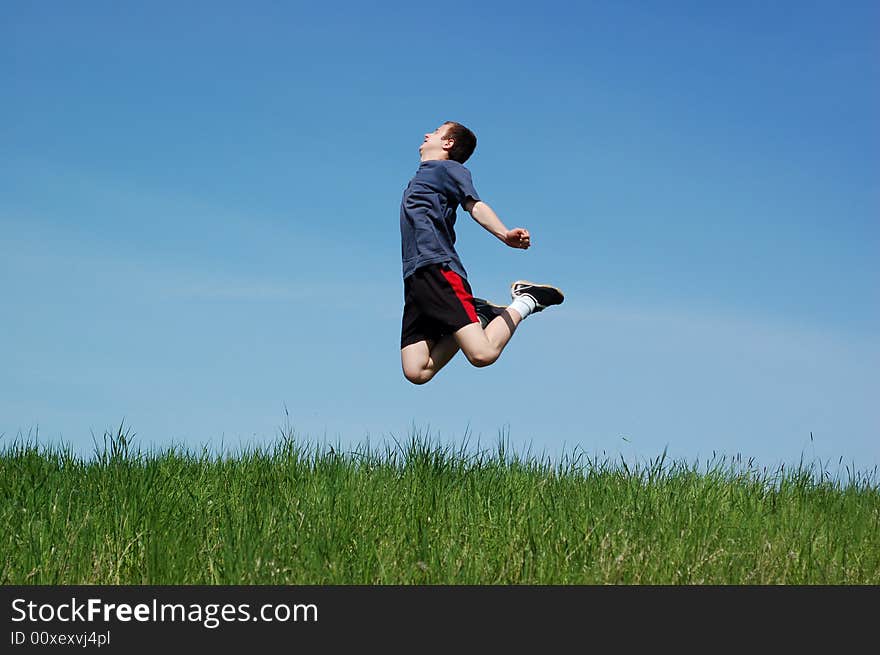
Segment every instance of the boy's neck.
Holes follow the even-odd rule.
[[[444,160],[449,160],[448,156],[445,152],[440,155],[436,155],[426,154],[421,156],[420,161],[423,162],[427,161]]]

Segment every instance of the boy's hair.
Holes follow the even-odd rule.
[[[475,149],[476,145],[476,137],[472,131],[459,123],[452,121],[446,121],[447,130],[445,134],[446,138],[454,140],[454,145],[448,152],[449,159],[456,161],[463,164],[471,156]]]

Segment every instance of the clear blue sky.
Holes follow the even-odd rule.
[[[41,440],[90,451],[93,437],[125,420],[143,446],[270,444],[286,416],[304,438],[376,443],[408,434],[413,425],[445,442],[460,443],[466,432],[490,445],[504,429],[514,445],[553,455],[579,446],[590,453],[646,458],[661,454],[703,462],[714,453],[752,457],[768,466],[812,457],[867,470],[880,464],[880,304],[880,56],[877,2],[614,2],[578,3],[66,3],[5,2],[0,17],[0,293],[0,431],[5,442],[38,429]],[[401,292],[398,210],[402,190],[417,167],[421,136],[449,118],[474,129],[479,145],[469,164],[478,191],[509,227],[526,226],[534,238],[529,252],[508,249],[461,212],[458,247],[476,294],[505,302],[510,281],[521,278],[555,283],[566,291],[566,304],[527,319],[495,366],[475,370],[460,355],[426,387],[410,386],[399,371]]]

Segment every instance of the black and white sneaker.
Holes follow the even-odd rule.
[[[484,299],[473,297],[475,310],[482,326],[484,328],[496,317],[502,314],[506,309],[506,307],[498,305]]]
[[[523,280],[515,281],[511,286],[511,297],[515,300],[518,296],[525,295],[529,296],[536,302],[535,312],[541,311],[547,307],[560,304],[564,301],[564,295],[560,289],[549,285],[537,284]]]

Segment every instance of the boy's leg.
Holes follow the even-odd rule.
[[[496,316],[483,328],[467,281],[446,266],[421,268],[405,280],[405,302],[401,343],[401,361],[405,377],[414,384],[424,384],[448,363],[460,348],[472,365],[479,367],[490,365],[496,361],[512,336],[518,324],[533,311],[540,311],[547,306],[562,303],[562,292],[553,287],[520,281],[511,286],[512,304],[504,310],[495,305],[489,308]],[[435,338],[428,336],[435,331],[438,322],[454,330],[456,325],[461,326],[451,335]],[[492,304],[480,301],[484,306]]]
[[[461,328],[452,335],[447,335],[436,341],[424,340],[401,348],[401,359],[405,378],[416,384],[423,384],[427,382],[453,358],[460,348],[473,365],[479,367],[486,366],[496,361],[522,319],[518,312],[507,309],[493,320],[483,329],[478,321]]]
[[[564,298],[562,292],[555,287],[517,280],[512,286],[511,293],[514,302],[492,320],[483,328],[479,321],[464,326],[451,335],[444,336],[435,342],[431,340],[423,340],[402,348],[401,355],[404,373],[408,380],[416,384],[423,384],[431,379],[461,348],[472,365],[479,367],[488,366],[496,361],[511,338],[519,323],[533,311],[541,311],[548,306],[560,304]]]
[[[485,330],[480,330],[480,323],[473,323],[459,329],[454,335],[461,349],[473,365],[480,367],[489,365],[495,362],[512,336],[518,324],[533,312],[539,312],[549,306],[561,304],[564,299],[563,293],[557,287],[520,280],[511,285],[512,304],[487,324]]]
[[[446,365],[459,350],[459,346],[453,335],[447,335],[437,340],[422,340],[406,346],[401,349],[401,360],[404,374],[407,380],[415,384],[423,384],[427,382],[441,369]]]
[[[522,320],[522,316],[516,311],[509,308],[492,320],[483,330],[479,322],[470,324],[459,329],[453,335],[458,346],[473,365],[479,367],[488,366],[496,361],[511,338],[517,326]]]

